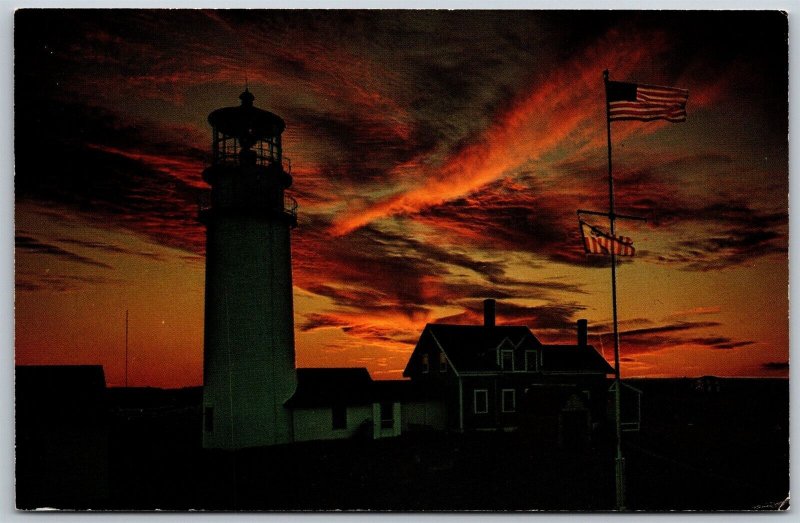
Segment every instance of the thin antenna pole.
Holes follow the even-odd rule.
[[[126,308],[125,323],[125,387],[128,388],[128,328],[129,312]]]
[[[615,394],[614,402],[615,408],[616,449],[615,462],[616,508],[620,511],[625,510],[625,495],[624,462],[621,441],[622,436],[621,425],[621,388],[619,342],[616,283],[616,256],[613,248],[610,249],[611,257],[612,299],[614,346]],[[615,224],[614,191],[612,168],[612,158],[610,112],[610,105],[608,95],[609,70],[605,70],[603,74],[606,94],[606,113],[607,135],[609,198],[609,210],[610,236],[615,239]]]

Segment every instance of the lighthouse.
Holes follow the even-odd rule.
[[[280,140],[286,124],[279,116],[253,106],[254,96],[247,89],[240,95],[241,105],[216,109],[207,117],[212,129],[212,164],[203,171],[203,179],[212,187],[200,203],[199,219],[207,228],[204,337],[203,448],[234,449],[292,442],[291,412],[283,405],[296,388],[290,235],[297,223],[296,202],[285,193],[293,179],[284,165]]]

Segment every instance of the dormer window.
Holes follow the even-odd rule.
[[[428,354],[423,354],[422,357],[422,372],[424,373],[428,373],[429,371],[429,358]]]
[[[508,371],[514,371],[514,365],[513,350],[501,350],[501,369]]]
[[[440,353],[439,354],[439,371],[442,373],[446,372],[448,367],[446,355],[442,352]]]

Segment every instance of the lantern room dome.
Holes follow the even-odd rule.
[[[240,106],[220,108],[210,113],[208,121],[215,130],[224,135],[234,137],[247,137],[253,141],[266,141],[281,134],[285,128],[285,123],[282,118],[270,112],[253,106],[254,96],[246,89],[239,97],[242,102]]]

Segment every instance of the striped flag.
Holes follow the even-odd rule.
[[[688,90],[672,87],[667,87],[608,81],[606,85],[606,93],[609,106],[609,117],[610,121],[619,120],[628,120],[649,121],[661,119],[673,122],[682,122],[686,120],[686,105],[688,98]]]
[[[635,252],[632,239],[627,237],[619,236],[613,236],[598,227],[589,224],[581,220],[580,222],[585,251],[588,254],[599,254],[610,255],[613,249],[614,255],[627,256],[633,256]]]

